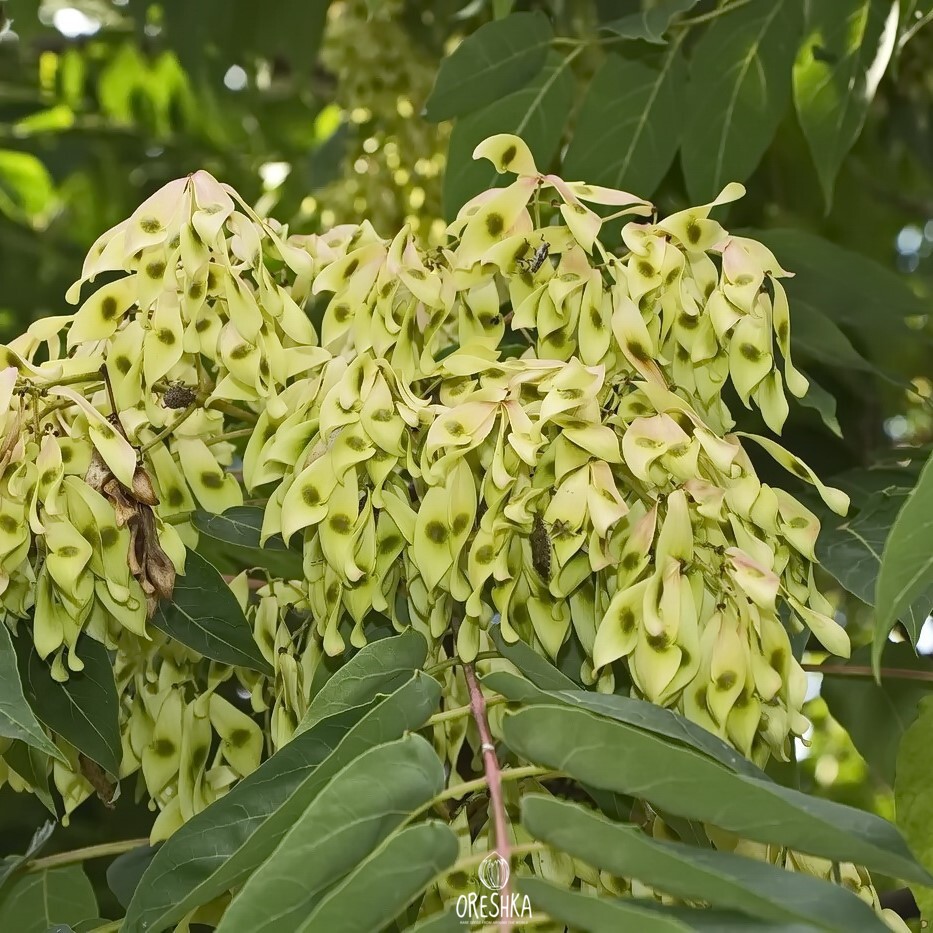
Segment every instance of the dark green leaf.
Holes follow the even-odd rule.
[[[752,0],[730,13],[714,18],[692,51],[690,70],[690,88],[685,107],[687,117],[681,153],[683,169],[691,197],[698,202],[712,200],[729,181],[744,181],[758,165],[783,116],[791,93],[791,71],[801,31],[802,5],[796,0]]]
[[[490,136],[501,133],[518,134],[529,147],[540,169],[546,168],[557,151],[572,101],[575,84],[566,59],[554,51],[547,56],[544,67],[523,87],[458,120],[455,124],[449,141],[447,164],[444,179],[444,214],[452,219],[465,203],[480,192],[498,184],[507,183],[514,177],[506,174],[499,175],[487,160],[473,160],[473,152],[478,144]]]
[[[614,55],[608,56],[593,80],[584,99],[563,164],[563,171],[566,176],[630,191],[640,197],[650,197],[666,174],[676,154],[681,137],[683,100],[687,90],[687,68],[680,49],[683,40],[681,35],[662,53],[630,60]]]
[[[355,933],[362,930],[381,930],[441,872],[453,864],[459,851],[458,839],[448,825],[433,821],[409,827],[393,835],[323,898],[303,925],[298,928],[303,933]]]
[[[783,267],[795,275],[785,283],[791,307],[791,329],[793,334],[795,319],[792,311],[801,301],[818,309],[839,324],[853,327],[873,341],[882,341],[888,344],[897,337],[910,334],[902,318],[925,315],[928,311],[927,303],[912,290],[903,277],[866,256],[848,249],[807,231],[792,229],[748,230],[743,234],[757,238],[772,250]]]
[[[814,502],[813,506],[821,521],[821,530],[816,547],[816,554],[822,566],[847,590],[869,605],[874,603],[882,556],[892,526],[909,490],[897,487],[887,492],[880,492],[860,502],[854,499],[850,510],[855,515],[840,517]],[[900,617],[915,643],[930,609],[933,589],[919,597],[902,611]]]
[[[301,549],[286,546],[280,535],[273,536],[260,546],[260,534],[264,513],[259,507],[242,506],[232,508],[219,515],[197,510],[192,517],[192,523],[202,535],[223,545],[221,550],[224,555],[236,561],[243,567],[261,567],[285,579],[303,579]],[[316,178],[314,182],[320,186],[321,180]]]
[[[17,667],[16,655],[10,633],[5,624],[0,624],[0,736],[21,741],[61,761],[65,760],[63,755],[45,734],[25,698]],[[27,642],[31,637],[31,632],[24,627],[25,631],[21,632],[17,640]]]
[[[879,465],[866,468],[853,468],[831,477],[831,484],[847,493],[857,508],[864,509],[875,504],[872,500],[878,495],[901,500],[907,497],[919,478],[920,470],[914,463],[905,466],[901,461],[910,459],[906,452],[902,457],[900,447],[891,449],[891,454],[896,451],[897,465],[882,461]],[[923,455],[924,462],[931,452],[927,451]]]
[[[660,0],[649,9],[605,23],[601,28],[610,31],[623,38],[637,40],[639,39],[658,44],[664,44],[664,34],[676,16],[689,10],[697,4],[698,0]]]
[[[224,933],[285,933],[297,930],[330,885],[348,873],[416,811],[441,791],[445,780],[444,769],[432,746],[419,736],[413,735],[367,750],[336,774],[312,801],[261,867],[251,876],[229,906],[218,929]]]
[[[618,695],[607,695],[576,689],[547,692],[536,689],[532,684],[507,672],[493,672],[483,677],[483,683],[513,701],[550,704],[557,703],[584,709],[689,746],[733,771],[765,780],[763,772],[737,752],[728,744],[701,727],[675,712],[645,701]]]
[[[933,871],[933,836],[930,831],[933,820],[933,784],[930,779],[930,750],[933,745],[933,701],[927,697],[922,703],[919,717],[906,732],[897,756],[895,789],[895,803],[898,823],[920,861]],[[912,885],[912,890],[925,920],[933,915],[933,888],[922,885]]]
[[[504,19],[485,24],[469,36],[442,62],[432,91],[425,105],[425,117],[432,122],[439,122],[474,111],[518,89],[538,73],[544,65],[553,33],[547,17],[540,12],[514,14]]]
[[[122,752],[119,724],[119,704],[111,662],[105,646],[83,633],[76,642],[76,654],[85,664],[82,672],[70,672],[68,681],[60,683],[52,679],[49,665],[40,659],[30,639],[20,638],[14,642],[25,695],[40,721],[112,775],[118,775]]]
[[[520,893],[528,896],[535,911],[542,912],[566,925],[576,933],[606,933],[610,931],[636,930],[640,933],[687,933],[691,928],[659,912],[646,911],[636,899],[613,900],[575,891],[571,891],[537,878],[521,878],[515,883]]]
[[[932,880],[913,858],[895,827],[877,816],[797,792],[774,783],[735,773],[688,748],[674,745],[657,736],[585,711],[555,706],[535,706],[506,716],[503,736],[512,750],[533,763],[560,769],[583,783],[644,799],[659,808],[687,818],[711,823],[747,839],[782,845],[833,860],[852,861],[893,876],[928,883]]]
[[[920,701],[933,691],[933,683],[885,675],[880,685],[870,678],[836,676],[827,671],[823,678],[820,692],[832,715],[846,730],[856,748],[879,778],[893,788],[895,777],[895,764],[902,737],[915,718]],[[918,658],[911,646],[902,643],[887,645],[885,657],[886,666],[899,669],[930,671],[929,657]],[[870,649],[866,647],[855,652],[850,660],[832,659],[825,663],[830,667],[867,666],[870,662]]]
[[[833,4],[809,3],[805,35],[793,71],[794,97],[799,120],[814,159],[827,206],[831,204],[835,178],[842,161],[861,131],[869,107],[892,54],[896,39],[899,5],[897,0],[834,0]]]
[[[577,690],[579,686],[555,667],[550,662],[524,642],[519,640],[513,643],[506,642],[498,626],[491,629],[493,641],[498,651],[536,686],[542,690],[552,691]]]
[[[639,827],[614,823],[584,807],[543,795],[529,795],[522,799],[522,823],[534,837],[614,876],[636,879],[658,890],[688,901],[705,901],[714,906],[740,910],[760,919],[812,923],[816,929],[846,933],[854,929],[884,933],[886,926],[867,904],[842,887],[763,862],[729,853],[656,840],[645,834]]]
[[[198,74],[207,63],[219,63],[224,69],[236,61],[245,66],[254,55],[267,60],[286,58],[295,70],[304,69],[315,60],[325,24],[329,0],[279,0],[273,12],[247,0],[201,0],[195,5],[184,2],[169,2],[164,5],[164,20],[167,38],[187,69]],[[211,24],[209,29],[204,28],[205,23]]]
[[[57,808],[49,789],[49,756],[21,741],[14,741],[8,750],[3,754],[3,758],[9,767],[25,781],[30,786],[37,797],[55,819],[58,815]]]
[[[693,909],[682,907],[668,907],[660,904],[653,900],[645,900],[642,905],[648,910],[663,914],[684,924],[686,929],[700,933],[813,933],[813,927],[808,924],[774,922],[750,919],[746,914],[733,911],[714,909]]]
[[[269,856],[293,824],[333,775],[366,749],[421,727],[437,706],[441,690],[436,680],[418,673],[387,698],[336,713],[295,738],[225,795],[178,830],[156,855],[128,909],[123,933],[155,933],[172,925],[193,908],[242,883],[251,872]]]
[[[155,627],[206,657],[221,663],[244,667],[264,673],[271,673],[271,669],[254,640],[251,628],[236,598],[219,573],[206,559],[196,552],[189,550],[186,557],[185,575],[176,578],[172,599],[161,601],[152,622]]]
[[[49,821],[35,831],[24,854],[6,857],[0,863],[0,890],[4,887],[17,871],[40,852],[55,830],[57,823]]]
[[[838,437],[842,438],[842,431],[836,414],[837,408],[837,399],[817,383],[811,375],[806,374],[809,384],[809,388],[805,396],[797,401],[801,406],[815,410],[827,428]]]
[[[0,930],[18,933],[45,933],[56,924],[73,924],[85,919],[98,916],[98,909],[92,886],[80,866],[72,865],[22,875],[0,894]]]
[[[792,300],[792,323],[791,340],[793,353],[836,369],[846,369],[872,373],[888,378],[855,348],[849,338],[830,317],[825,314],[796,288]]]
[[[536,910],[541,910],[567,924],[574,933],[605,933],[618,930],[636,930],[640,933],[813,933],[814,927],[808,924],[773,922],[752,919],[746,914],[722,910],[669,907],[648,899],[630,899],[610,900],[563,889],[537,878],[527,878],[518,881],[519,890],[529,895]]]
[[[127,908],[131,901],[142,876],[154,858],[159,846],[144,845],[122,854],[113,860],[107,869],[106,876],[108,885],[122,907]]]
[[[330,0],[278,0],[274,11],[256,5],[248,0],[239,0],[236,36],[239,42],[247,41],[249,49],[264,59],[271,60],[281,57],[290,62],[294,69],[307,68],[309,63],[315,62],[326,23]]]
[[[304,718],[299,725],[296,734],[303,732],[322,720],[344,709],[365,705],[378,695],[391,693],[407,681],[415,671],[423,668],[427,653],[427,644],[423,636],[412,629],[403,634],[369,643],[356,654],[326,682],[318,694],[314,697]]]
[[[876,670],[888,635],[896,620],[919,603],[925,619],[933,607],[931,592],[933,588],[933,456],[922,470],[918,483],[904,501],[892,525],[886,541],[876,582],[875,601],[876,616],[872,652],[872,663]]]

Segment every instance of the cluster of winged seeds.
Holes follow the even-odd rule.
[[[113,650],[124,743],[121,779],[138,773],[138,793],[161,811],[153,838],[164,838],[290,738],[307,707],[312,678],[324,659],[365,643],[372,617],[422,632],[442,657],[457,619],[456,651],[467,661],[488,647],[490,626],[553,659],[572,640],[583,658],[580,678],[600,690],[623,690],[680,711],[758,761],[786,757],[793,737],[804,734],[805,677],[787,633],[807,627],[828,651],[847,656],[849,643],[815,581],[817,518],[790,494],[760,481],[747,448],[759,448],[843,513],[847,497],[824,486],[806,465],[769,438],[735,432],[725,387],[778,433],[789,411],[784,389],[800,397],[808,385],[791,361],[788,307],[776,258],[758,242],[728,234],[709,212],[743,193],[730,184],[715,202],[655,220],[652,205],[630,194],[541,174],[520,138],[497,135],[475,152],[515,178],[472,199],[449,227],[444,248],[421,249],[408,227],[387,241],[366,221],[313,236],[291,235],[204,172],[169,183],[95,244],[68,299],[78,303],[85,283],[108,274],[74,314],[39,321],[0,352],[0,601],[8,626],[31,632],[35,652],[60,680],[82,667],[80,634]],[[303,547],[302,579],[232,582],[272,675],[220,664],[167,637],[152,621],[198,537],[191,517],[243,505],[245,497],[264,503],[263,539],[278,535]],[[72,767],[56,762],[54,777],[71,810],[95,788],[74,750],[58,739]],[[229,680],[251,699],[249,716],[217,692]],[[599,239],[604,223],[629,214],[618,243]],[[15,784],[24,778],[6,764],[0,774]]]

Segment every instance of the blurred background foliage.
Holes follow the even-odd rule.
[[[427,242],[440,243],[444,225],[467,199],[495,179],[470,160],[474,144],[492,132],[518,132],[527,139],[541,167],[652,197],[662,214],[714,196],[732,178],[745,182],[749,194],[723,217],[730,229],[753,228],[797,277],[789,283],[795,352],[813,387],[805,405],[795,402],[782,440],[824,476],[843,474],[861,492],[850,520],[826,524],[822,555],[855,644],[870,642],[872,620],[863,588],[875,585],[867,540],[881,548],[900,499],[933,442],[931,306],[933,286],[933,69],[933,4],[925,0],[723,0],[273,0],[7,0],[0,8],[0,342],[40,317],[68,312],[63,297],[92,241],[170,179],[203,167],[298,233],[369,219],[384,237],[407,223]],[[895,744],[929,684],[882,689],[865,679],[827,675],[821,693],[814,675],[812,747],[780,779],[891,816]],[[542,29],[541,48],[519,50],[507,91],[454,52],[459,42],[498,25],[507,45]],[[840,116],[793,100],[792,84],[822,62],[850,88]],[[933,645],[922,628],[930,601],[898,630],[893,667],[917,666]],[[81,809],[69,845],[100,838],[96,811]],[[124,810],[123,830],[146,832],[145,815]],[[439,70],[454,92],[430,99]],[[28,836],[32,800],[14,815]],[[708,132],[720,132],[719,160],[714,142],[701,145]],[[730,88],[736,65],[749,81]],[[841,132],[825,137],[837,115]]]

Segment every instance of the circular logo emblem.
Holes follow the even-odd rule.
[[[492,852],[480,864],[478,870],[478,876],[481,883],[488,889],[498,891],[505,887],[508,881],[510,872],[509,863],[496,852]]]

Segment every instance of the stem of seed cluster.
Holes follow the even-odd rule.
[[[110,379],[106,362],[100,368],[99,372],[103,379],[116,427],[119,431],[125,440],[130,441],[120,418],[119,411]]]
[[[505,805],[502,790],[501,770],[488,722],[486,701],[479,686],[472,663],[463,662],[463,670],[470,698],[470,706],[480,735],[481,749],[490,800],[496,844],[495,849],[501,859],[505,862],[507,875],[501,893],[506,901],[510,900],[511,892],[510,881],[508,874],[511,869],[511,856]],[[500,923],[500,930],[508,931],[511,925],[508,920],[504,919]]]
[[[198,402],[196,401],[191,403],[175,421],[165,427],[160,431],[140,449],[140,453],[144,454],[159,444],[168,437],[186,420],[191,416],[198,407]]]
[[[475,712],[471,701],[471,704],[445,710],[435,714],[428,719],[426,725],[430,726],[449,721],[458,719]],[[486,709],[506,702],[506,697],[496,697],[488,700],[484,700]]]
[[[563,772],[556,771],[536,766],[524,766],[505,769],[500,772],[500,779],[502,783],[533,777],[543,780],[563,776]],[[486,776],[470,781],[461,783],[447,788],[430,801],[430,805],[452,799],[460,799],[474,792],[488,787],[488,780]]]
[[[41,858],[32,860],[26,864],[25,871],[29,873],[79,863],[93,859],[117,856],[140,847],[149,845],[149,838],[138,838],[105,843],[55,854]]]
[[[210,409],[216,410],[236,418],[254,424],[258,422],[258,416],[254,413],[224,401],[215,399],[210,404]]]
[[[426,668],[424,672],[432,677],[462,663],[458,657],[452,657],[444,660],[433,666]],[[502,656],[496,651],[488,651],[484,652],[479,652],[474,659],[474,663],[487,660],[501,659]]]
[[[254,428],[244,428],[226,432],[205,440],[204,443],[208,447],[216,444],[245,437],[250,437],[254,432]]]
[[[41,390],[45,389],[53,385],[57,387],[62,386],[78,385],[83,383],[92,382],[100,378],[100,369],[89,373],[77,374],[55,380],[53,383],[46,384],[29,382],[30,385]]]

